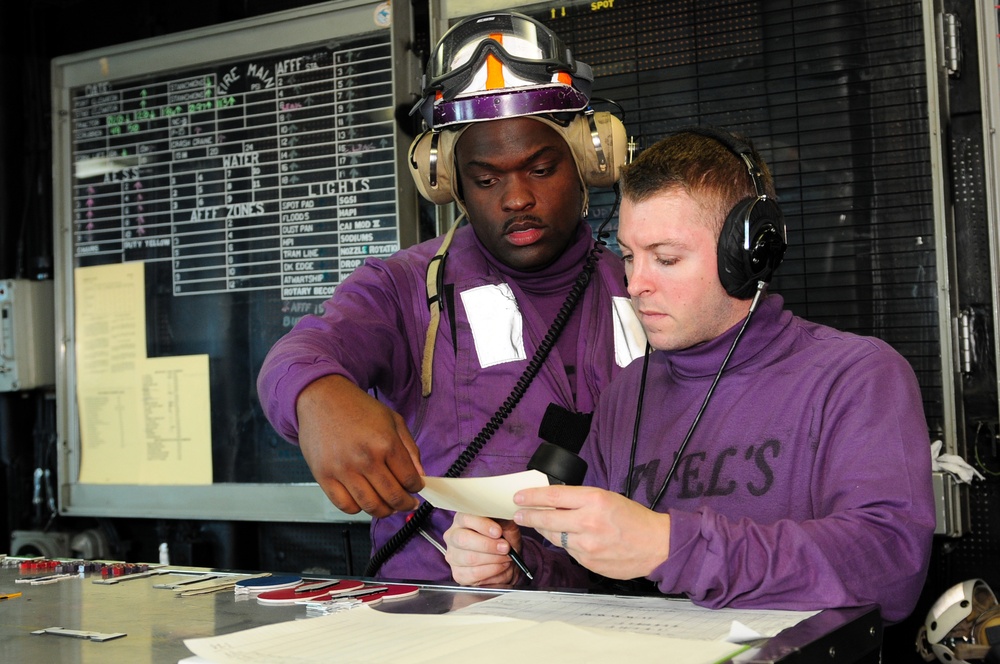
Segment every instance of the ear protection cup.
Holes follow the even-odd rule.
[[[781,210],[772,199],[765,197],[744,199],[731,210],[723,225],[718,244],[718,269],[720,281],[729,295],[741,299],[749,299],[753,297],[759,281],[770,282],[773,273],[781,262],[786,248],[783,232],[783,218]]]
[[[752,299],[759,281],[769,283],[773,273],[781,263],[786,249],[785,228],[782,211],[775,201],[767,195],[763,185],[760,166],[755,161],[752,148],[730,134],[705,127],[693,127],[680,130],[711,138],[726,148],[745,164],[757,195],[742,200],[731,209],[723,224],[718,243],[718,270],[720,281],[728,294],[739,299]]]
[[[408,164],[418,192],[426,199],[437,205],[443,205],[458,199],[457,191],[452,180],[454,161],[454,145],[468,126],[466,125],[454,130],[426,131],[416,137],[410,145]]]
[[[627,145],[628,141],[624,125],[618,117],[608,112],[597,112],[577,116],[565,128],[544,118],[540,118],[561,132],[573,152],[583,182],[588,187],[611,188],[619,179],[621,168],[627,159]]]
[[[608,111],[576,115],[568,124],[563,125],[544,116],[522,116],[547,124],[560,134],[571,149],[581,181],[586,187],[611,187],[618,179],[627,154],[627,135],[622,122]],[[441,205],[454,201],[460,202],[457,185],[457,175],[454,171],[455,145],[469,125],[464,125],[457,130],[426,131],[415,138],[410,147],[408,164],[419,193],[434,204]]]

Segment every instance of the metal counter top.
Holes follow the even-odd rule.
[[[180,597],[172,590],[153,587],[157,584],[176,582],[214,571],[201,568],[169,567],[170,572],[141,578],[123,577],[113,585],[94,584],[99,574],[78,575],[49,584],[35,585],[14,582],[28,575],[15,568],[0,569],[0,594],[21,592],[21,596],[0,601],[0,662],[57,662],[61,664],[103,664],[120,662],[132,664],[174,664],[193,655],[184,644],[184,639],[226,634],[278,622],[306,618],[306,609],[300,605],[263,605],[250,595],[238,595],[231,589],[200,595]],[[750,662],[877,662],[882,635],[881,621],[876,609],[824,611],[772,638]],[[417,596],[381,603],[376,609],[396,613],[441,614],[509,592],[541,592],[488,590],[422,585]],[[50,634],[35,635],[31,632],[55,627],[106,634],[125,633],[124,637],[101,641]]]

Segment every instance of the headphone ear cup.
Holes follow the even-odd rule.
[[[720,281],[728,294],[739,299],[752,298],[759,281],[770,282],[773,273],[781,263],[786,247],[783,216],[779,206],[773,201],[765,197],[751,198],[742,200],[731,210],[723,225],[718,244],[718,269]]]
[[[411,144],[407,161],[418,192],[428,200],[437,205],[446,204],[456,199],[453,188],[454,146],[464,129],[455,131],[426,131],[416,137]]]
[[[572,151],[581,179],[587,187],[612,187],[619,179],[621,167],[626,161],[628,139],[625,128],[620,119],[608,112],[596,112],[592,114],[576,115],[568,125],[561,125],[541,115],[535,118],[544,122],[560,133]]]
[[[561,125],[543,116],[533,118],[551,126],[563,136],[572,151],[582,179],[588,187],[612,187],[619,178],[621,167],[625,162],[628,142],[626,131],[620,119],[608,112],[597,112],[590,115],[578,115],[567,125]],[[414,138],[409,150],[408,165],[418,191],[425,198],[439,206],[458,199],[455,188],[454,147],[467,126],[457,130],[427,131]]]
[[[579,145],[578,161],[583,179],[587,186],[594,187],[610,188],[619,180],[621,166],[626,162],[628,138],[624,125],[618,117],[608,112],[595,112],[591,117],[581,116],[573,122],[583,130],[583,135],[576,137],[570,143],[571,147],[575,144]],[[595,144],[595,134],[599,144]]]

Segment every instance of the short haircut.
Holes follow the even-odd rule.
[[[623,198],[633,203],[640,203],[661,193],[682,189],[703,206],[714,223],[714,231],[719,232],[728,213],[738,202],[748,197],[756,197],[756,192],[745,162],[719,140],[693,131],[681,131],[660,140],[642,151],[634,161],[624,167],[620,185]],[[745,143],[762,173],[762,183],[768,197],[774,197],[773,179],[767,166],[747,139],[734,135],[736,143]]]

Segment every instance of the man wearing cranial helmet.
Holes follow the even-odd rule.
[[[371,514],[373,558],[366,573],[380,577],[443,582],[452,580],[449,565],[430,539],[439,543],[453,516],[420,504],[421,476],[491,476],[522,471],[542,441],[538,431],[547,412],[568,428],[585,429],[600,392],[620,370],[643,352],[644,338],[627,296],[621,259],[598,244],[585,220],[589,186],[612,187],[624,158],[625,130],[615,117],[590,109],[591,72],[544,25],[517,13],[482,14],[458,23],[442,37],[428,63],[423,95],[414,110],[422,115],[429,129],[415,139],[408,153],[412,174],[422,195],[438,205],[455,201],[463,213],[447,234],[380,259],[370,258],[338,287],[320,315],[303,318],[267,355],[258,379],[259,397],[269,421],[284,438],[299,445],[314,477],[335,506],[346,512]],[[528,532],[510,543],[530,560],[543,540]]]

